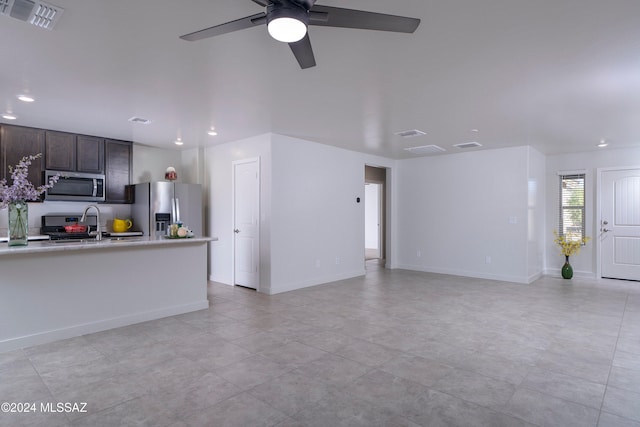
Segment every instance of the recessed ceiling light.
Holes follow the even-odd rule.
[[[470,131],[476,133],[480,131],[476,128],[472,128],[474,129],[470,129]]]
[[[607,147],[609,144],[605,141],[607,140],[602,139],[598,145],[597,143],[597,147],[602,148]]]
[[[2,117],[3,118],[7,120],[16,120],[17,118],[17,117],[11,114],[3,114]]]
[[[174,142],[175,144],[180,146],[184,144],[182,140],[180,139],[182,138],[177,138],[176,142],[175,140]]]
[[[35,100],[34,98],[28,95],[18,95],[17,98],[21,101],[31,103],[29,102],[34,102]]]
[[[217,132],[215,132],[215,128],[213,127],[211,127],[209,131],[206,133],[211,136],[216,136],[217,134]]]

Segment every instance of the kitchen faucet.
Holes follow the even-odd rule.
[[[95,205],[88,205],[85,210],[80,220],[80,222],[85,222],[87,213],[88,212],[90,208],[94,208],[96,210],[97,214],[97,229],[96,240],[102,240],[101,220],[99,208]]]

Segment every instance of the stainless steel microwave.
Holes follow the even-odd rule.
[[[50,177],[59,174],[60,176],[58,181],[53,187],[46,191],[45,200],[52,201],[84,201],[101,202],[105,201],[105,175],[63,171],[45,170],[45,182],[49,181]]]

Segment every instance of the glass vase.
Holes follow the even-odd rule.
[[[8,246],[26,246],[28,243],[28,204],[24,201],[16,201],[8,204]]]
[[[571,279],[573,275],[573,269],[569,262],[569,256],[566,256],[565,264],[563,266],[561,270],[562,277],[565,279]]]

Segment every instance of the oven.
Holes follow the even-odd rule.
[[[83,214],[67,214],[61,213],[59,214],[49,214],[41,216],[41,234],[49,236],[51,240],[71,240],[95,238],[95,234],[97,230],[97,215],[87,215],[85,222],[81,223],[79,222]],[[76,224],[87,225],[88,227],[86,231],[79,233],[66,231],[65,226]]]

